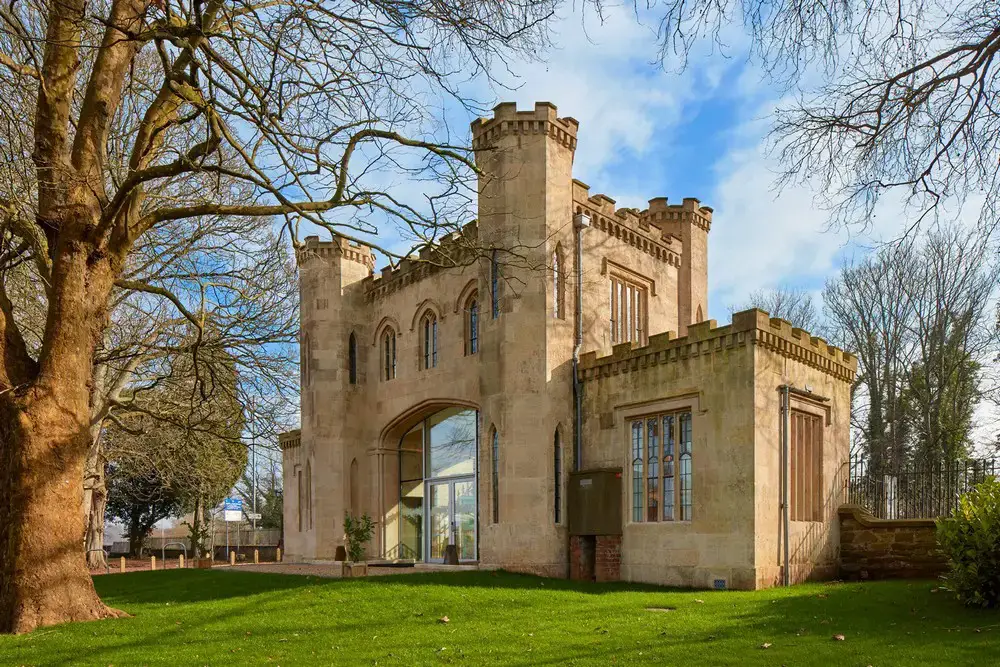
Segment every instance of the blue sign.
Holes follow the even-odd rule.
[[[224,501],[224,510],[229,511],[235,511],[242,512],[243,507],[243,503],[242,499],[238,498],[226,498]]]

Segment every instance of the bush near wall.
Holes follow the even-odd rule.
[[[944,579],[947,588],[955,592],[960,601],[969,606],[996,607],[1000,604],[1000,482],[994,477],[977,484],[976,488],[961,497],[958,511],[950,518],[938,521],[937,536],[943,552],[948,558],[949,567]]]
[[[940,576],[945,570],[947,563],[937,544],[935,519],[916,519],[882,520],[874,517],[860,505],[847,504],[840,508],[840,577],[847,579],[929,578]]]

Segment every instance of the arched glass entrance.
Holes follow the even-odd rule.
[[[399,466],[399,491],[398,556],[439,563],[444,560],[447,544],[455,543],[459,560],[472,561],[477,559],[477,474],[478,411],[466,408],[449,408],[429,416],[404,435],[400,441]]]

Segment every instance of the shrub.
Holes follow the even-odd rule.
[[[995,478],[989,478],[961,497],[957,513],[951,518],[939,520],[937,524],[937,539],[942,551],[949,561],[949,571],[943,577],[947,588],[955,593],[960,601],[969,606],[996,607],[1000,602],[1000,482]]]
[[[345,511],[344,528],[346,543],[346,550],[350,561],[359,562],[364,560],[365,550],[365,544],[372,539],[374,531],[374,522],[366,513],[359,519],[353,517]]]

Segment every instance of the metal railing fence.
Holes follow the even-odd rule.
[[[877,518],[888,519],[934,518],[951,516],[958,507],[960,497],[988,477],[1000,476],[1000,459],[971,459],[943,464],[929,465],[910,463],[892,466],[875,463],[865,454],[853,454],[850,459],[850,471],[848,489],[848,501],[863,506]]]

